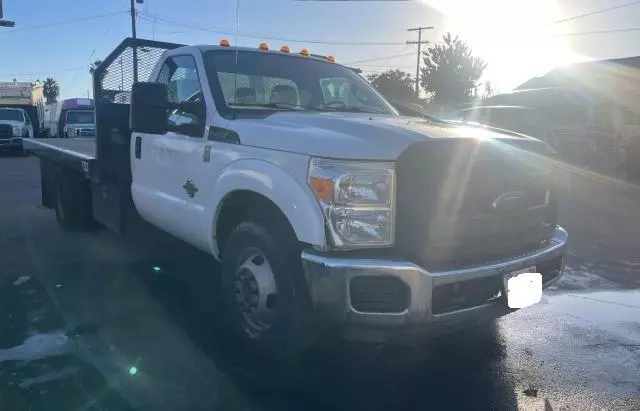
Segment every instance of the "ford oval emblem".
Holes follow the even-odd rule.
[[[515,211],[524,209],[525,205],[525,197],[523,193],[516,191],[500,194],[493,202],[492,206],[496,211],[507,212]]]

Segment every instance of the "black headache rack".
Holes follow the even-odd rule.
[[[125,220],[134,209],[130,189],[132,179],[129,149],[131,136],[129,120],[132,85],[137,81],[149,81],[154,68],[165,52],[184,45],[143,39],[126,38],[106,57],[93,73],[93,79],[96,125],[96,142],[95,160],[91,165],[93,214],[96,219],[116,232],[124,232]],[[137,73],[134,72],[134,63],[137,59]]]
[[[120,182],[131,182],[129,151],[130,132],[129,125],[129,115],[132,87],[135,81],[150,81],[150,76],[159,60],[166,51],[184,46],[178,44],[142,39],[126,38],[106,57],[93,73],[93,78],[96,124],[96,156],[99,177],[109,179],[115,179]],[[134,73],[134,56],[137,56],[137,73]]]

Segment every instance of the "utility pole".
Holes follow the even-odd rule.
[[[407,29],[407,31],[418,31],[418,41],[407,41],[406,44],[418,44],[417,60],[416,73],[415,86],[415,90],[416,98],[420,97],[419,96],[419,76],[421,53],[421,45],[430,43],[427,41],[422,41],[422,30],[429,30],[435,28],[432,26],[422,26],[424,27],[419,27]]]
[[[13,27],[15,26],[15,22],[13,21],[4,20],[3,17],[3,0],[0,0],[0,27]]]
[[[131,15],[132,37],[134,40],[137,38],[136,31],[136,14],[135,3],[142,4],[144,0],[131,0],[130,3],[131,11],[130,9]],[[134,44],[133,51],[133,77],[134,75],[133,81],[134,83],[138,81],[138,63],[137,52],[137,48]]]

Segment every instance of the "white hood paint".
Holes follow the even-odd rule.
[[[413,142],[437,138],[484,138],[521,139],[521,138],[503,134],[479,127],[468,127],[445,124],[431,123],[421,118],[355,113],[311,113],[281,112],[269,116],[264,119],[240,119],[229,122],[229,126],[239,134],[242,144],[252,146],[311,155],[319,157],[376,160],[394,160]]]

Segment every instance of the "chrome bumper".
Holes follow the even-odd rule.
[[[13,148],[16,147],[21,147],[22,145],[22,137],[11,137],[13,138],[5,139],[0,139],[0,148],[4,148],[9,147]]]
[[[564,256],[568,235],[564,229],[557,227],[551,240],[543,247],[524,255],[480,265],[444,271],[429,271],[408,261],[398,260],[384,260],[353,258],[344,258],[325,255],[312,250],[305,250],[302,254],[303,265],[313,304],[317,312],[330,322],[346,325],[372,326],[378,328],[389,328],[421,326],[443,322],[447,323],[475,319],[479,316],[487,315],[494,318],[511,311],[500,298],[462,309],[438,313],[433,313],[433,292],[435,287],[488,277],[497,276],[501,278],[506,273],[534,265],[538,266],[549,261],[558,261],[557,274],[545,280],[544,287],[548,286],[560,276],[564,268]],[[402,281],[408,288],[408,299],[407,308],[400,312],[364,312],[354,309],[350,299],[350,284],[353,279],[359,277],[378,277],[376,276],[394,277]]]

